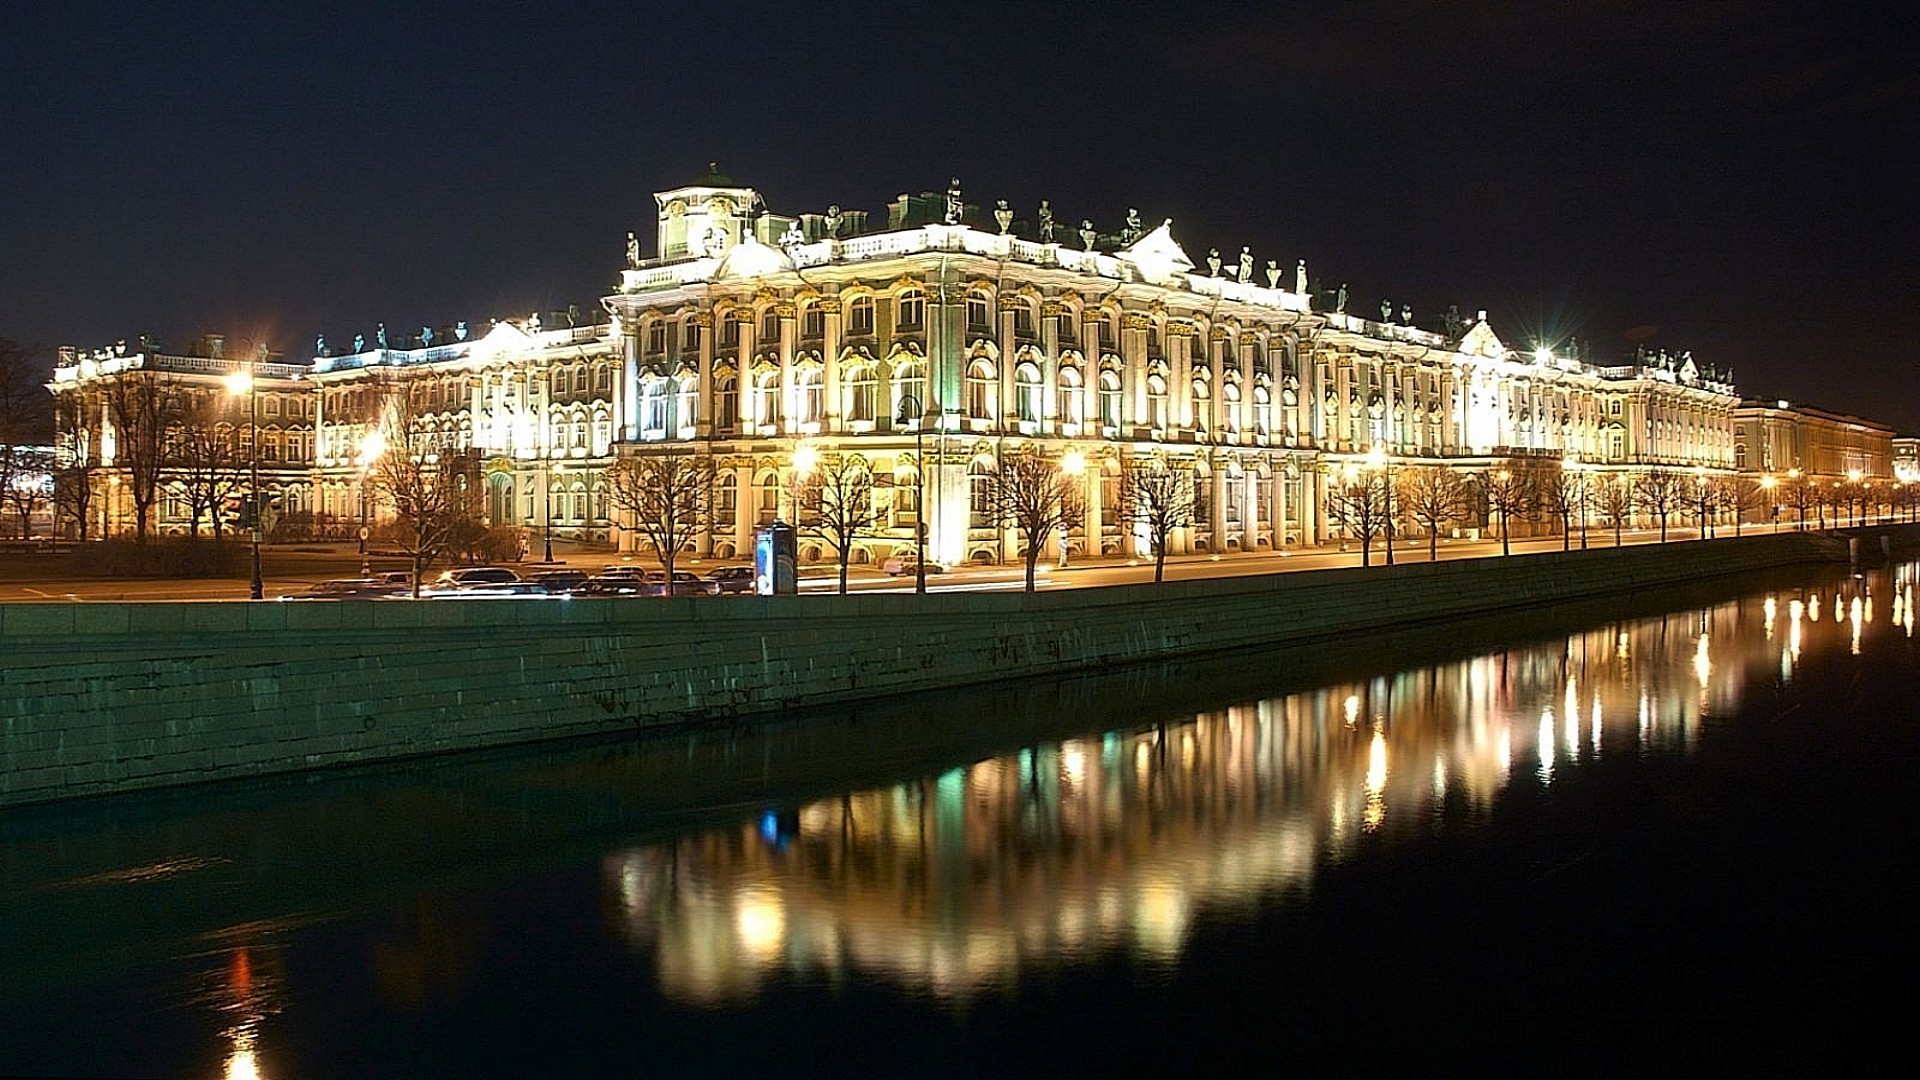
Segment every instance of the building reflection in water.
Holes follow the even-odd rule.
[[[1750,677],[1791,679],[1824,598],[1809,592],[1749,598],[1700,611],[1596,629],[1560,641],[1243,704],[1173,722],[1038,745],[895,786],[840,795],[745,823],[615,854],[605,862],[612,916],[625,940],[652,957],[663,988],[678,1000],[717,1005],[754,995],[771,978],[886,978],[911,991],[956,1000],[1010,984],[1027,971],[1104,950],[1126,949],[1147,960],[1174,961],[1202,912],[1283,900],[1311,888],[1316,869],[1364,842],[1387,843],[1449,811],[1478,818],[1512,779],[1515,755],[1538,762],[1527,774],[1545,786],[1604,753],[1690,754],[1706,717],[1732,714]],[[1826,624],[1857,639],[1872,622],[1863,578],[1835,591],[1834,612],[1851,601],[1852,618]],[[1900,569],[1897,623],[1911,633],[1911,566]],[[1773,642],[1773,618],[1785,606],[1785,643]]]

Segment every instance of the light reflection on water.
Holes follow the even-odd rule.
[[[130,966],[108,949],[162,949],[194,972],[171,996],[218,1037],[220,1067],[229,1078],[299,1072],[281,1014],[314,1007],[289,956],[312,925],[331,920],[388,919],[339,959],[378,986],[372,1009],[429,1016],[468,993],[489,969],[486,873],[511,881],[563,862],[591,876],[584,889],[555,895],[540,917],[589,927],[589,951],[620,953],[673,1002],[720,1010],[744,1005],[783,985],[878,985],[954,1007],[1043,978],[1047,972],[1109,958],[1158,974],[1187,962],[1198,925],[1307,899],[1328,866],[1482,822],[1510,786],[1562,793],[1598,760],[1695,754],[1705,731],[1760,688],[1788,687],[1811,658],[1858,656],[1885,638],[1912,638],[1914,565],[1886,574],[1764,593],[1405,670],[1341,666],[1347,678],[1153,721],[1123,673],[1108,677],[1095,706],[1052,727],[1063,736],[1019,746],[1036,714],[1006,709],[1014,736],[979,738],[970,749],[847,762],[846,742],[808,742],[833,724],[794,727],[791,736],[700,737],[500,767],[496,776],[374,785],[372,800],[403,808],[393,817],[367,816],[354,793],[265,802],[238,818],[204,807],[121,846],[122,822],[108,820],[80,849],[129,853],[118,860],[55,859],[52,845],[0,844],[0,904],[18,924],[61,931],[55,911],[76,911],[84,942],[124,923],[131,947],[108,943],[92,961]],[[733,797],[692,819],[674,816],[724,787],[712,777],[796,757],[794,795]],[[172,904],[197,916],[146,934],[123,908]],[[282,859],[282,837],[322,837]],[[624,801],[678,782],[688,794]],[[567,845],[558,856],[534,852],[558,837]],[[1282,651],[1255,655],[1259,664],[1285,665]],[[466,890],[483,895],[470,905],[446,902]],[[394,866],[431,864],[415,877]]]
[[[1046,743],[905,783],[808,802],[789,815],[620,851],[604,861],[617,932],[651,963],[665,992],[683,1001],[718,1007],[753,996],[773,980],[874,978],[955,1002],[1016,983],[1027,970],[1115,949],[1152,964],[1178,961],[1196,918],[1306,893],[1322,865],[1348,856],[1357,844],[1417,836],[1452,802],[1481,815],[1512,780],[1516,755],[1538,762],[1528,775],[1548,786],[1606,752],[1689,755],[1708,717],[1734,712],[1751,680],[1774,677],[1773,619],[1783,600],[1789,624],[1777,678],[1791,680],[1824,597],[1789,592],[1570,635],[1561,641],[1244,703],[1167,724]],[[1839,586],[1829,602],[1852,616],[1830,623],[1857,654],[1873,610],[1864,578]]]

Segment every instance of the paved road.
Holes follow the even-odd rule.
[[[0,555],[0,602],[156,601],[245,599],[249,590],[247,579],[137,580],[85,578],[72,575],[65,556]],[[1250,575],[1361,564],[1360,552],[1329,546],[1278,554],[1170,557],[1164,575],[1169,580]],[[351,544],[269,548],[262,560],[268,598],[299,592],[312,582],[359,575],[360,558]],[[1151,582],[1154,573],[1151,560],[1078,560],[1065,569],[1044,565],[1037,587],[1051,589]],[[1017,590],[1023,586],[1023,568],[1019,564],[962,569],[928,578],[930,591]],[[912,577],[890,578],[874,569],[854,568],[849,575],[850,592],[912,592]],[[1499,541],[1443,541],[1438,552],[1441,560],[1499,556]],[[622,560],[606,552],[556,550],[556,564],[591,571]],[[834,567],[808,567],[803,569],[802,590],[808,594],[831,594],[838,586]],[[1559,537],[1513,542],[1514,553],[1561,550]],[[1395,560],[1405,563],[1425,562],[1428,557],[1424,543],[1412,542],[1396,548]],[[376,557],[371,561],[376,571],[408,569],[405,559]],[[1627,533],[1623,541],[1630,545],[1659,541],[1657,531]],[[1612,534],[1592,531],[1587,542],[1594,547],[1612,546]],[[716,564],[686,558],[679,566],[699,573]],[[1692,531],[1671,530],[1668,537],[1675,542],[1694,538]],[[545,565],[522,565],[523,574],[543,569]],[[1377,565],[1384,555],[1376,548],[1372,558]]]

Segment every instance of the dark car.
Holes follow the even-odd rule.
[[[291,600],[381,599],[406,594],[408,587],[370,578],[339,579],[315,583],[302,591],[283,595],[278,599]]]
[[[646,596],[702,596],[717,595],[720,589],[717,583],[703,579],[688,571],[677,570],[673,572],[671,589],[668,585],[665,570],[648,571],[646,578]]]
[[[482,566],[457,568],[442,572],[436,583],[436,589],[463,589],[483,585],[504,585],[521,581],[518,574],[510,568]]]
[[[600,573],[589,578],[583,591],[590,594],[608,596],[630,596],[645,595],[648,584],[645,573],[637,567],[609,566]]]
[[[716,588],[719,593],[742,593],[755,591],[756,585],[756,572],[753,566],[721,566],[709,571],[706,577]]]
[[[573,594],[585,592],[591,580],[590,576],[584,571],[570,569],[544,572],[537,575],[531,580],[548,593],[559,594]]]

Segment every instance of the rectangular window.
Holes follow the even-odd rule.
[[[1058,336],[1060,341],[1064,343],[1072,343],[1077,341],[1077,321],[1071,312],[1063,312],[1058,318]]]
[[[1032,338],[1034,334],[1034,325],[1031,309],[1024,305],[1015,308],[1014,328],[1017,336]]]
[[[683,323],[683,334],[682,349],[686,352],[693,352],[698,350],[700,346],[700,327],[698,323],[690,319]]]
[[[874,331],[874,308],[870,301],[860,301],[852,305],[850,312],[848,333],[859,335],[871,335]]]
[[[779,315],[770,310],[762,316],[760,334],[760,343],[762,347],[777,345],[781,336]]]
[[[663,353],[665,349],[665,325],[657,323],[649,328],[646,348],[647,352],[655,354]]]
[[[739,343],[739,322],[730,315],[722,318],[720,344],[725,347],[736,347]]]
[[[818,305],[813,305],[806,308],[802,314],[801,321],[801,334],[802,338],[816,339],[824,336],[824,313]]]

